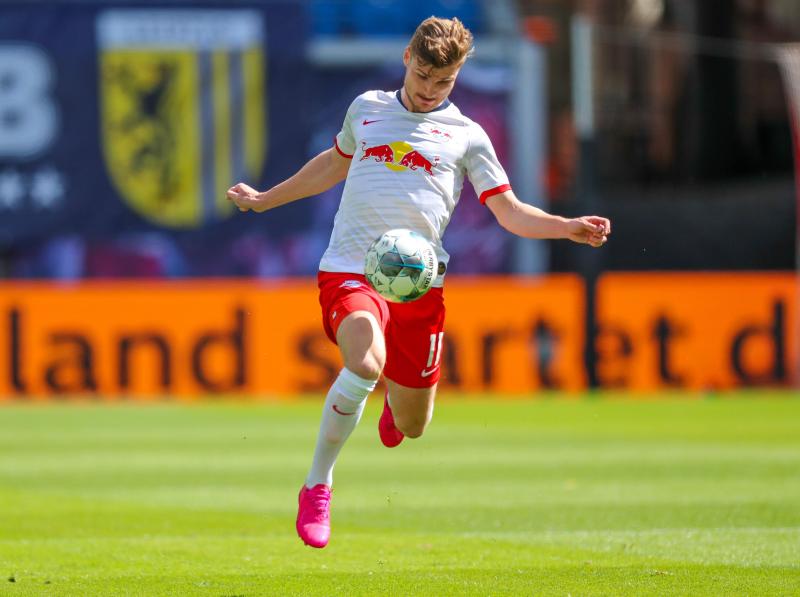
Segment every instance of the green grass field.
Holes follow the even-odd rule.
[[[752,394],[706,398],[673,396],[637,400],[540,398],[534,401],[493,401],[443,396],[426,436],[391,450],[381,447],[375,431],[380,402],[375,396],[337,465],[331,545],[322,551],[304,547],[295,534],[296,495],[310,460],[321,402],[176,405],[5,405],[0,411],[0,595],[171,595],[255,596],[262,595],[574,595],[800,595],[800,399],[786,394]]]

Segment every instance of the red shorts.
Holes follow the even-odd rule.
[[[335,343],[338,326],[345,317],[355,311],[368,311],[374,315],[384,333],[387,353],[384,374],[391,381],[407,387],[424,388],[434,386],[439,380],[445,309],[442,288],[433,288],[418,300],[407,303],[394,303],[386,301],[370,286],[363,275],[319,271],[318,278],[320,292],[319,299],[322,309],[323,326],[329,339]]]

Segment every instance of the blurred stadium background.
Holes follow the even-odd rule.
[[[0,304],[0,395],[24,399],[65,394],[189,396],[221,391],[246,395],[324,391],[338,367],[319,327],[313,277],[328,238],[340,188],[260,217],[233,213],[223,191],[238,179],[266,189],[331,143],[351,99],[366,88],[397,88],[402,74],[399,56],[415,24],[430,13],[458,16],[476,32],[478,52],[463,71],[453,99],[489,132],[520,196],[557,214],[602,213],[615,221],[613,242],[597,253],[568,243],[518,240],[500,229],[467,188],[446,237],[452,257],[446,386],[462,391],[530,392],[539,389],[711,389],[792,385],[799,380],[796,319],[797,206],[791,123],[800,106],[800,61],[792,45],[800,28],[800,9],[791,1],[672,2],[664,0],[570,2],[447,0],[423,2],[317,0],[238,3],[2,2],[0,59]],[[280,322],[280,304],[294,305],[294,319]],[[507,305],[502,309],[475,309],[486,303]]]
[[[442,386],[441,433],[450,442],[494,420],[496,436],[481,436],[496,452],[447,450],[444,440],[414,448],[411,454],[471,470],[462,484],[428,469],[425,485],[391,494],[411,526],[415,504],[426,503],[426,533],[440,520],[453,533],[463,527],[436,494],[485,496],[474,532],[488,532],[454,564],[488,553],[490,575],[424,576],[435,594],[480,592],[517,595],[530,584],[498,582],[505,564],[525,570],[547,564],[525,560],[520,551],[498,552],[491,531],[515,529],[516,514],[491,507],[510,498],[524,512],[524,494],[553,506],[535,511],[541,526],[516,530],[555,559],[576,557],[575,567],[540,587],[541,593],[606,594],[796,594],[800,491],[796,389],[800,381],[798,181],[800,102],[800,4],[795,0],[230,0],[222,1],[0,0],[0,423],[0,502],[26,519],[2,518],[0,560],[18,589],[27,577],[44,594],[197,594],[303,592],[297,567],[320,567],[307,555],[281,561],[277,583],[261,592],[243,581],[224,541],[189,557],[221,562],[220,575],[181,585],[125,583],[154,562],[132,559],[116,537],[192,536],[204,519],[234,534],[268,503],[273,521],[235,544],[258,560],[260,532],[292,558],[293,495],[310,457],[318,402],[339,370],[338,356],[321,331],[314,275],[332,226],[341,188],[262,215],[237,213],[225,200],[224,190],[240,179],[262,189],[281,181],[333,141],[351,99],[368,88],[396,89],[402,79],[401,51],[417,23],[429,15],[460,17],[476,34],[476,55],[463,69],[452,99],[488,131],[520,197],[559,215],[597,213],[612,218],[614,235],[604,249],[517,239],[500,229],[467,184],[444,240],[451,257]],[[383,490],[359,485],[355,465],[340,464],[352,501],[340,520],[366,554],[384,521],[357,498]],[[364,576],[355,561],[337,560],[348,575],[321,587],[320,594],[410,594],[426,587],[406,583],[402,559],[392,573],[392,592]],[[684,537],[658,535],[664,527],[703,528],[711,529],[686,557],[695,565],[712,559],[719,584],[702,585],[688,568],[670,580],[669,561]],[[83,537],[93,523],[117,517],[119,525],[96,528],[109,544],[30,543],[33,537]],[[107,548],[116,558],[108,571],[76,577],[81,549],[100,559]],[[531,463],[533,477],[493,486],[507,458]],[[647,476],[663,464],[686,476],[686,484]],[[642,498],[638,517],[600,504]],[[379,479],[378,457],[344,453]],[[362,424],[353,441],[375,452],[374,431]],[[432,534],[420,541],[447,561],[446,542]],[[612,558],[640,530],[641,553]],[[262,439],[232,450],[223,431]],[[168,562],[190,556],[182,547],[159,544]],[[582,563],[592,558],[617,572],[597,577]],[[631,580],[619,570],[645,565],[645,577]],[[119,514],[126,499],[150,510]],[[553,463],[537,462],[535,447],[554,453]],[[604,462],[600,481],[591,455]],[[198,517],[179,518],[184,505]],[[667,406],[642,405],[655,396]],[[406,568],[427,566],[422,556]]]

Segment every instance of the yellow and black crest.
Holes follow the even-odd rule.
[[[257,178],[266,155],[265,81],[266,77],[265,39],[261,12],[250,10],[218,10],[114,9],[99,14],[97,25],[99,48],[103,148],[107,167],[120,194],[136,212],[158,225],[174,228],[191,228],[228,217],[233,208],[225,199],[225,191],[234,181]]]

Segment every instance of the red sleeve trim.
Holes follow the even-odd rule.
[[[481,204],[485,204],[486,200],[491,197],[498,194],[511,190],[511,184],[504,184],[485,191],[480,195],[479,199]]]
[[[353,154],[348,154],[342,151],[338,144],[338,140],[335,136],[334,139],[334,144],[335,148],[339,154],[343,157],[347,159],[351,159],[353,158]]]

